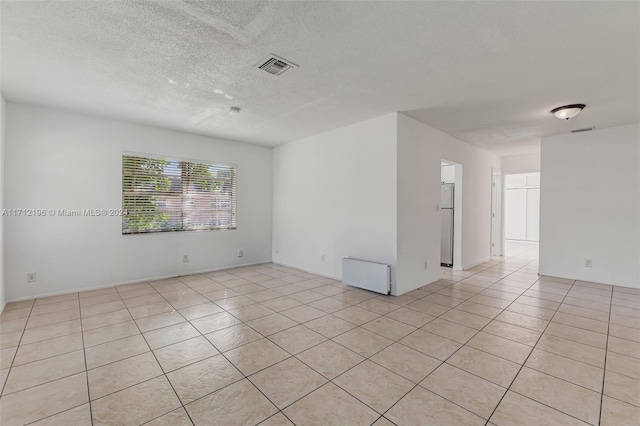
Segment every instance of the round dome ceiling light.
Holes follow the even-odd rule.
[[[569,105],[558,107],[550,111],[559,119],[568,120],[576,116],[585,108],[585,104],[572,104]]]

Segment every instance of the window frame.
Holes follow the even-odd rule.
[[[181,159],[173,157],[129,152],[123,152],[121,156],[122,202],[123,215],[121,226],[122,235],[156,234],[171,232],[187,232],[237,230],[237,209],[238,165],[230,163],[216,162],[205,160]],[[136,178],[135,167],[126,166],[127,159],[141,161],[165,161],[163,173],[156,176],[170,180],[170,185],[164,197],[160,200],[153,199],[159,190],[139,190],[125,186]],[[156,206],[156,215],[170,215],[162,219],[168,222],[173,218],[174,226],[165,228],[161,226],[154,226],[144,229],[138,229],[131,227],[127,219],[130,215],[127,209],[127,203],[137,196],[148,196]],[[230,185],[229,192],[226,196],[216,198],[214,193],[203,190],[200,202],[210,207],[206,209],[192,208],[197,202],[194,198],[198,193],[191,184],[199,180],[205,184],[210,181],[212,185],[228,179]],[[231,171],[231,178],[199,177],[193,178],[187,171],[197,169],[189,166],[206,166],[205,170]],[[219,221],[218,214],[222,213],[229,216],[230,225],[224,226],[218,224],[208,226],[190,222],[200,212],[210,213],[209,219],[214,222]],[[173,188],[176,184],[172,179],[172,174],[166,172],[167,164],[177,164],[178,178],[174,171],[173,177],[178,181],[179,192]],[[168,209],[166,204],[170,204],[170,197],[176,197],[174,204],[179,203],[179,209]],[[141,217],[145,215],[144,210],[139,210],[137,214]],[[164,208],[157,209],[157,204],[165,204]],[[219,208],[220,205],[229,206],[228,209]],[[143,172],[136,175],[144,176]],[[178,214],[180,219],[176,221]],[[218,208],[213,206],[217,204]]]

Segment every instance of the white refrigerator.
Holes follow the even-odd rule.
[[[454,183],[441,183],[441,190],[440,212],[441,222],[441,266],[453,267],[453,243],[454,221]]]

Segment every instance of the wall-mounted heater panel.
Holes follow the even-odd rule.
[[[390,293],[390,265],[346,257],[342,259],[342,282],[346,284],[387,295]]]

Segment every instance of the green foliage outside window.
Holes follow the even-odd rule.
[[[127,212],[123,219],[123,234],[183,230],[214,229],[235,229],[235,167],[128,156],[123,156],[123,209]]]

